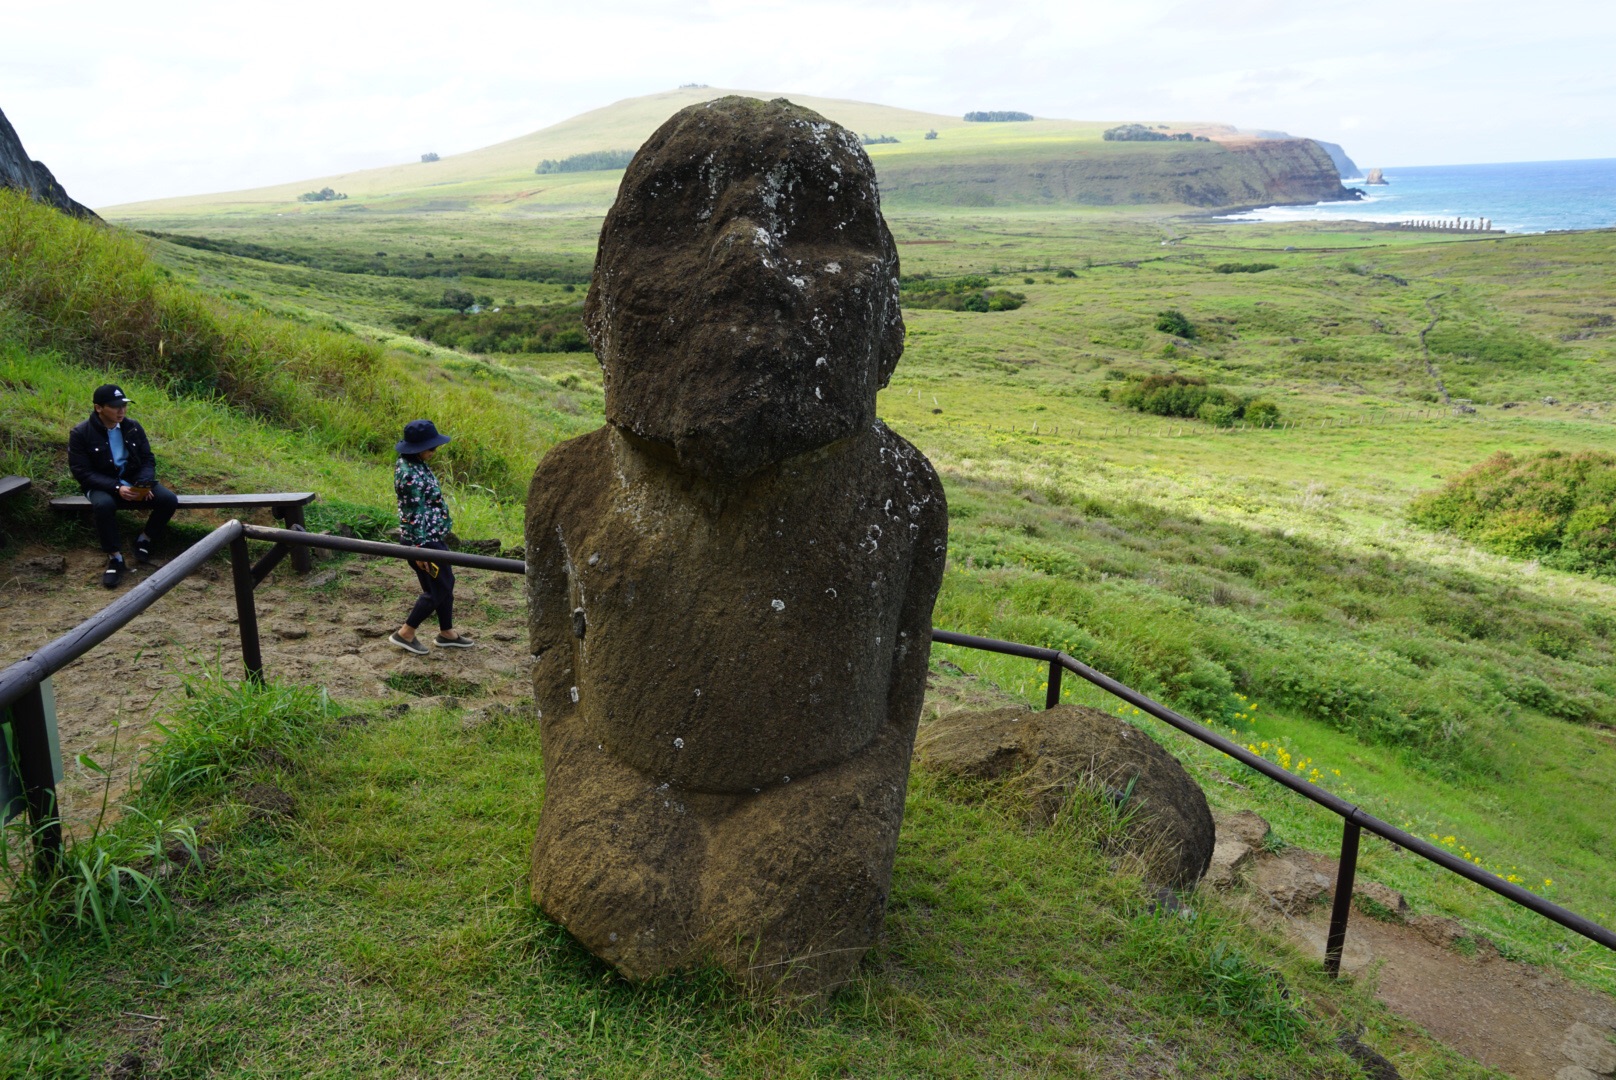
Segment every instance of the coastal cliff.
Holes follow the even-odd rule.
[[[1181,204],[1200,208],[1309,203],[1357,198],[1360,194],[1344,187],[1330,154],[1311,139],[1266,139],[1246,141],[1182,143],[1076,142],[1039,149],[1033,153],[877,160],[883,201],[896,207],[908,204],[980,206]]]
[[[15,129],[0,110],[0,186],[22,191],[39,201],[75,216],[88,219],[98,219],[94,212],[68,196],[47,167],[41,162],[29,158]]]

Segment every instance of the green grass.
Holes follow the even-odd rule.
[[[1353,226],[1232,226],[1150,213],[936,211],[891,216],[907,276],[979,277],[1027,296],[1015,311],[907,310],[908,346],[880,412],[938,464],[950,497],[951,553],[937,624],[1060,647],[1294,764],[1344,796],[1610,925],[1616,884],[1605,811],[1616,783],[1611,583],[1489,553],[1408,521],[1411,500],[1500,451],[1616,450],[1607,397],[1616,357],[1598,315],[1612,293],[1616,234],[1600,233],[1462,241]],[[270,1072],[298,1039],[278,995],[320,1020],[305,1044],[330,1046],[333,1072],[363,1071],[362,1047],[385,1046],[418,1071],[483,1037],[580,1072],[635,1073],[630,1046],[652,1067],[740,1074],[760,1062],[803,1071],[982,1073],[1069,1069],[1074,1046],[1102,1045],[1106,1022],[1079,1031],[1057,1003],[1091,984],[1058,971],[1113,971],[1104,960],[1039,960],[1082,943],[1035,941],[1050,925],[1110,926],[1121,949],[1138,911],[1106,881],[1039,876],[1043,860],[1077,876],[1077,864],[918,780],[904,837],[890,951],[826,1020],[761,1013],[703,980],[632,992],[593,968],[517,903],[532,821],[512,814],[514,779],[473,767],[461,788],[424,749],[460,763],[452,718],[411,717],[346,733],[339,763],[322,743],[297,781],[306,824],[247,844],[261,872],[227,920],[188,922],[188,950],[231,958],[198,970],[196,1041],[174,1051],[188,1064],[242,1060]],[[390,328],[452,287],[540,306],[570,297],[544,281],[383,277],[332,268],[366,250],[588,261],[599,218],[578,214],[513,222],[486,214],[326,213],[278,218],[266,211],[141,223],[310,256],[280,263],[153,241],[151,255],[188,289],[305,327],[347,325],[438,397],[482,393],[454,431],[521,474],[552,440],[600,423],[599,373],[589,355],[500,354],[497,363],[408,340]],[[390,454],[361,451],[316,425],[290,426],[136,378],[132,386],[166,474],[200,486],[312,487],[354,521],[390,518]],[[1417,911],[1453,913],[1515,955],[1616,991],[1608,954],[1439,870],[1366,842],[1363,873],[1404,890]],[[13,342],[0,351],[0,379],[30,392],[0,395],[0,467],[62,482],[60,439],[101,373],[71,351]],[[1235,1036],[1206,981],[1218,940],[1284,968],[1281,951],[1228,926],[1155,967],[1145,1030],[1209,1070],[1207,1047]],[[1280,405],[1281,426],[1263,430],[1141,417],[1100,395],[1130,376],[1182,374]],[[1333,851],[1340,822],[1181,739],[1165,737],[1220,805],[1256,807],[1288,842]],[[519,536],[520,489],[462,483],[449,488],[462,535]],[[938,650],[1016,697],[1041,701],[1043,672],[1024,661]],[[521,800],[537,798],[538,762],[503,729],[466,753],[524,772]],[[89,1017],[156,990],[133,974],[82,999]],[[1478,409],[1460,417],[1442,409],[1418,339],[1436,313],[1432,358],[1451,394]],[[1199,333],[1188,345],[1154,329],[1158,311],[1179,309]],[[1050,899],[1085,893],[1099,903],[1096,924]],[[1224,275],[1218,265],[1259,253],[1273,270]],[[153,941],[140,969],[163,970],[174,946]],[[441,1002],[424,985],[456,969]],[[1069,679],[1067,698],[1108,705]],[[236,953],[227,927],[252,927]],[[220,970],[250,975],[239,993]],[[115,1044],[107,1024],[89,1042]]]
[[[173,927],[122,926],[110,948],[94,932],[61,933],[30,963],[0,967],[8,1010],[0,1054],[7,1075],[93,1075],[133,1050],[152,1076],[318,1076],[912,1076],[1111,1075],[1126,1068],[1200,1077],[1358,1077],[1333,1037],[1362,1025],[1409,1077],[1494,1075],[1460,1060],[1386,1014],[1361,988],[1335,982],[1208,902],[1187,917],[1154,912],[1139,881],[1116,873],[1102,850],[1117,821],[1103,798],[1077,799],[1054,827],[1027,832],[1009,796],[958,796],[919,773],[912,782],[884,941],[854,983],[821,1006],[798,1007],[748,997],[708,971],[634,987],[617,978],[535,911],[527,899],[526,858],[543,792],[536,728],[513,720],[464,732],[453,710],[415,710],[388,719],[365,713],[336,724],[321,704],[306,700],[280,742],[264,745],[262,716],[301,701],[291,688],[200,687],[174,741],[275,751],[237,760],[226,787],[197,788],[184,804],[214,852],[213,868],[175,885],[181,916]],[[229,793],[247,782],[282,784],[297,807],[292,818],[245,815]]]

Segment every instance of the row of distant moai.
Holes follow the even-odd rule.
[[[1450,219],[1419,219],[1397,223],[1399,228],[1447,231],[1471,231],[1488,232],[1493,231],[1492,219],[1483,217],[1474,219],[1456,218]]]

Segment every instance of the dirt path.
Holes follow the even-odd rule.
[[[412,574],[398,561],[356,558],[316,563],[313,573],[301,578],[285,562],[258,588],[257,606],[265,671],[273,679],[324,686],[334,698],[409,701],[412,696],[389,688],[383,680],[397,673],[424,673],[478,684],[467,705],[530,698],[520,577],[465,569],[458,574],[456,622],[479,642],[474,649],[438,650],[417,658],[387,644],[386,636],[401,622],[418,590]],[[75,828],[92,820],[101,802],[102,784],[75,759],[82,752],[114,771],[113,805],[126,785],[139,748],[157,734],[150,721],[172,710],[183,677],[217,664],[232,679],[243,675],[229,564],[216,559],[157,602],[123,630],[53,677],[65,778],[60,790],[65,820]],[[116,596],[98,584],[105,558],[93,551],[59,552],[31,549],[0,565],[0,621],[9,631],[0,638],[0,668],[17,661],[111,602]],[[65,562],[59,573],[48,567]]]

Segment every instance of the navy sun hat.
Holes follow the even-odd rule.
[[[94,391],[92,400],[95,405],[104,406],[126,406],[134,403],[125,396],[121,388],[113,384],[105,384],[100,386]]]
[[[450,437],[439,433],[431,420],[413,420],[404,426],[404,439],[396,444],[396,452],[401,455],[414,455],[438,447],[451,441]]]

